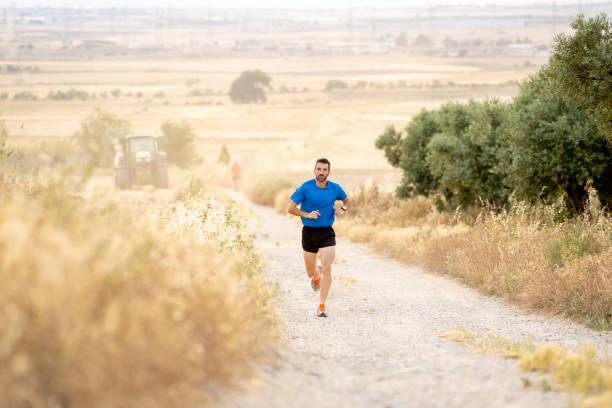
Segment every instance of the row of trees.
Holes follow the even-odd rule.
[[[376,147],[383,150],[390,164],[403,169],[404,177],[397,191],[399,197],[423,195],[436,197],[439,207],[451,208],[472,206],[483,200],[499,207],[505,206],[511,196],[533,203],[540,200],[550,202],[564,195],[571,208],[580,210],[584,204],[589,183],[598,190],[601,202],[609,206],[612,202],[612,64],[612,40],[609,20],[603,14],[588,20],[580,15],[572,25],[576,33],[556,37],[549,63],[541,68],[539,72],[521,84],[518,96],[510,103],[505,104],[493,99],[482,102],[471,101],[467,104],[447,103],[438,110],[420,112],[402,132],[390,126],[377,138]]]

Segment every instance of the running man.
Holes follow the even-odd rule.
[[[317,309],[317,317],[327,317],[325,304],[332,281],[331,269],[333,260],[335,256],[335,233],[332,226],[336,215],[343,215],[347,210],[349,202],[347,195],[339,184],[327,180],[330,173],[330,162],[325,158],[321,158],[316,161],[314,172],[315,178],[304,183],[293,193],[288,211],[292,215],[300,216],[303,224],[302,235],[302,244],[307,275],[311,278],[311,285],[314,291],[320,290],[320,303]],[[338,208],[334,208],[335,200],[341,200],[344,204]],[[322,265],[317,267],[316,261],[319,250]]]

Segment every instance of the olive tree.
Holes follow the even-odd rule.
[[[260,70],[243,71],[240,76],[232,82],[230,89],[229,96],[234,103],[249,103],[266,102],[265,88],[269,88],[271,79],[269,75]]]
[[[564,194],[574,210],[581,210],[587,196],[586,186],[590,180],[599,192],[602,203],[612,205],[612,147],[601,134],[593,117],[575,103],[568,102],[551,92],[551,80],[545,68],[522,85],[520,93],[513,101],[506,141],[508,149],[506,158],[507,168],[507,181],[519,199],[534,202],[540,200],[550,202]]]
[[[549,64],[549,71],[551,78],[551,88],[567,103],[571,103],[593,116],[601,133],[612,143],[612,30],[611,23],[607,16],[603,13],[595,17],[587,19],[581,14],[570,26],[576,31],[572,34],[561,34],[556,36]]]

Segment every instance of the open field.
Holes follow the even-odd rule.
[[[310,168],[313,158],[329,155],[336,169],[389,169],[385,159],[373,147],[374,140],[389,123],[401,128],[422,108],[434,108],[447,101],[489,97],[510,98],[517,92],[516,81],[535,71],[536,65],[523,66],[524,57],[506,57],[493,62],[480,58],[456,58],[391,56],[356,56],[280,58],[255,58],[203,60],[185,59],[161,63],[155,60],[104,62],[75,61],[71,62],[38,61],[29,63],[40,68],[38,72],[15,75],[0,75],[1,90],[10,96],[0,105],[2,117],[10,134],[7,143],[16,145],[69,136],[79,129],[80,122],[96,109],[107,110],[129,120],[135,132],[158,132],[162,120],[184,120],[193,126],[198,137],[198,151],[207,163],[214,162],[222,146],[226,144],[233,159],[239,159],[243,164],[268,169],[283,167],[290,171]],[[264,69],[272,78],[273,91],[269,92],[267,104],[233,105],[226,94],[231,83],[243,69]],[[352,85],[361,81],[378,85],[377,89],[352,89],[324,93],[326,81],[338,78]],[[90,96],[85,100],[51,100],[48,93],[71,88],[85,91]],[[36,96],[37,100],[14,100],[13,95],[26,91]],[[391,85],[399,82],[404,81],[401,88]]]

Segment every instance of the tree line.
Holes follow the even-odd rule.
[[[511,198],[532,203],[540,201],[551,203],[563,196],[569,210],[581,211],[591,186],[597,190],[601,202],[609,208],[612,200],[612,33],[608,16],[601,14],[589,20],[580,15],[572,24],[573,34],[560,34],[555,38],[551,55],[547,64],[520,85],[519,93],[509,104],[493,99],[465,104],[450,102],[435,110],[421,110],[402,131],[390,126],[376,139],[376,147],[383,150],[390,164],[403,170],[403,177],[396,194],[401,198],[423,195],[435,197],[439,209],[465,208],[485,202],[499,208],[507,206]]]

